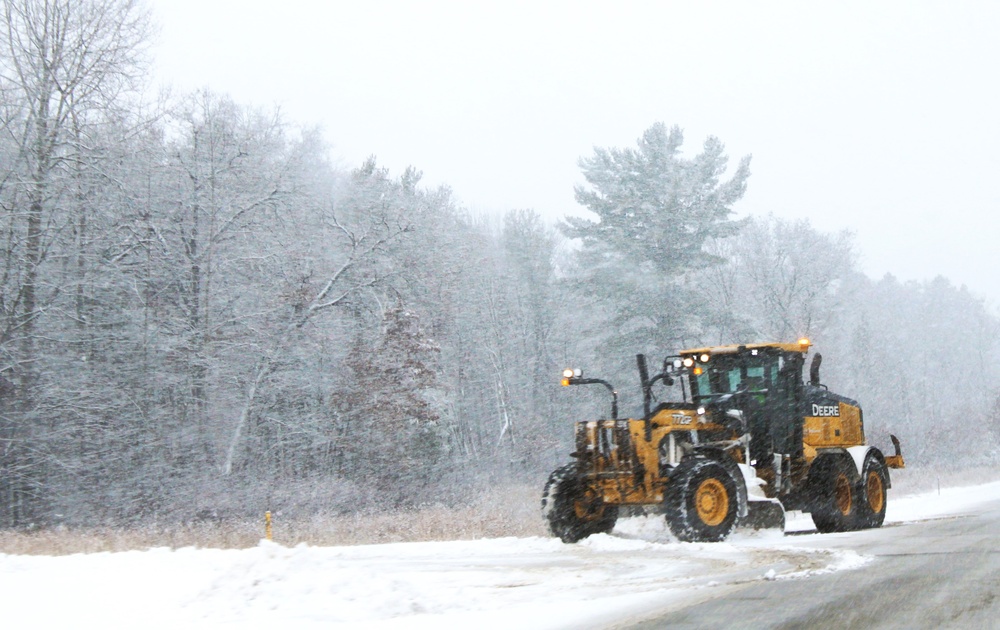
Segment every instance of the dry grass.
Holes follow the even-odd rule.
[[[539,490],[533,487],[518,486],[499,489],[474,505],[457,508],[430,506],[400,512],[360,514],[344,516],[318,516],[307,519],[284,519],[280,513],[273,515],[272,527],[273,541],[289,547],[301,543],[317,546],[351,545],[362,544],[545,535],[539,509]],[[57,528],[30,532],[0,531],[0,552],[8,554],[50,555],[141,550],[157,547],[244,548],[255,546],[264,536],[264,518],[255,521],[229,521],[168,526],[150,526],[131,528]]]
[[[0,531],[0,552],[8,554],[41,555],[60,555],[80,553],[114,552],[162,547],[178,548],[185,547],[242,548],[253,546],[263,535],[263,524],[258,534],[253,535],[251,525],[244,523],[214,525],[202,524],[190,526],[148,526],[132,528],[57,528],[26,532],[18,531]]]
[[[546,532],[539,510],[540,489],[530,486],[516,486],[497,489],[474,504],[464,507],[429,506],[411,510],[387,513],[362,513],[344,516],[317,516],[310,518],[285,518],[279,513],[273,515],[273,541],[286,546],[304,543],[315,546],[325,546],[506,537],[543,536]],[[127,528],[57,528],[30,532],[0,531],[0,553],[59,555],[75,553],[114,552],[162,547],[176,548],[189,547],[232,549],[254,547],[264,536],[264,524],[262,516],[257,520]],[[979,484],[1000,479],[1000,471],[992,466],[955,471],[910,468],[892,471],[892,496],[904,496],[932,491],[936,488]]]

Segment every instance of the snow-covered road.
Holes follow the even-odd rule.
[[[572,546],[547,538],[520,538],[316,548],[303,545],[290,548],[267,542],[246,550],[161,549],[139,552],[81,554],[57,557],[0,555],[0,605],[6,623],[18,627],[173,627],[416,628],[468,627],[565,628],[597,627],[675,603],[710,599],[730,584],[769,579],[807,579],[810,574],[856,568],[869,561],[844,542],[844,535],[862,540],[871,533],[840,534],[835,549],[828,537],[813,535],[783,536],[776,532],[739,532],[723,544],[677,543],[658,517],[623,519],[612,535],[599,535]],[[903,523],[974,511],[977,505],[1000,499],[1000,482],[890,500],[887,523]],[[811,530],[808,516],[792,514],[788,530]]]

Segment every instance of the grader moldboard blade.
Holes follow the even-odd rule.
[[[785,524],[785,512],[781,503],[775,500],[763,500],[759,501],[747,501],[748,515],[739,521],[739,527],[756,530],[767,529],[777,529],[783,532]]]

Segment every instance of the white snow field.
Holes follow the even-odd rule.
[[[738,532],[723,544],[676,543],[659,517],[623,518],[612,535],[598,535],[573,546],[540,537],[334,547],[285,546],[263,541],[255,548],[240,550],[184,549],[46,556],[0,555],[0,609],[7,627],[86,628],[455,628],[596,628],[662,608],[682,599],[690,601],[709,599],[728,584],[765,579],[807,579],[811,573],[857,568],[869,559],[849,550],[824,549],[823,535],[782,536],[779,532]],[[887,522],[902,523],[974,511],[979,504],[1000,499],[1000,482],[903,498],[890,497]],[[811,530],[808,516],[790,512],[789,530]],[[854,532],[847,536],[867,536],[871,532]]]

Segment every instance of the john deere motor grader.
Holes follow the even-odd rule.
[[[662,511],[673,534],[682,541],[722,541],[737,525],[783,527],[785,510],[809,511],[818,532],[830,532],[879,527],[884,519],[890,478],[888,469],[904,467],[898,440],[890,435],[896,453],[888,457],[865,440],[862,410],[857,402],[832,392],[819,381],[820,354],[813,355],[808,383],[803,381],[803,368],[811,343],[805,338],[795,343],[769,343],[689,349],[664,359],[662,371],[650,378],[644,355],[636,356],[644,401],[641,418],[617,419],[617,392],[605,379],[585,378],[579,370],[565,370],[562,385],[603,384],[612,394],[611,419],[576,422],[574,462],[553,471],[543,491],[542,508],[551,532],[565,542],[575,542],[590,535],[612,531],[621,508],[640,507]],[[658,382],[676,399],[654,405],[653,388]]]

